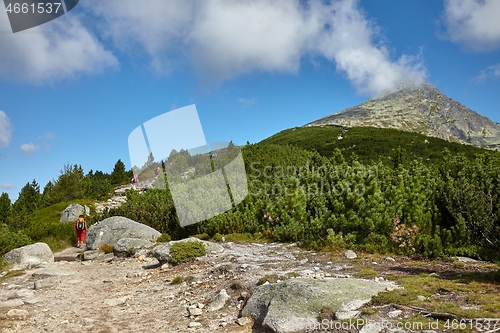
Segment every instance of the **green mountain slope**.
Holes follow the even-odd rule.
[[[398,146],[405,149],[409,159],[420,158],[433,164],[441,161],[445,147],[452,153],[462,153],[471,158],[477,153],[484,152],[485,150],[474,146],[451,142],[433,137],[429,137],[416,133],[388,129],[368,127],[356,127],[348,129],[335,126],[315,126],[288,129],[280,132],[260,142],[259,145],[279,144],[296,146],[311,151],[316,151],[324,156],[331,157],[335,148],[342,150],[345,158],[350,160],[352,153],[356,154],[361,162],[375,162],[379,160],[389,162]],[[341,134],[343,139],[338,139]]]

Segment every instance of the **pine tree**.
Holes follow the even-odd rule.
[[[114,186],[115,185],[121,184],[129,180],[129,174],[126,172],[125,165],[120,158],[115,164],[114,168],[111,174],[111,182]]]
[[[0,197],[0,223],[6,223],[7,219],[9,216],[11,212],[11,201],[7,193],[3,192]]]

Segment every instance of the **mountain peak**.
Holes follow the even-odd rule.
[[[304,126],[313,126],[334,125],[346,127],[368,127],[389,128],[418,133],[451,141],[465,143],[485,148],[500,149],[500,124],[494,122],[487,118],[482,116],[442,93],[430,83],[424,83],[417,86],[410,84],[402,84],[395,90],[369,99],[360,105],[345,109],[336,113],[319,119]]]

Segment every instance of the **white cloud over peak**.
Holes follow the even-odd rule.
[[[36,83],[43,83],[54,80],[67,78],[80,74],[90,74],[99,73],[110,68],[117,68],[118,62],[112,53],[104,49],[103,45],[82,24],[77,16],[69,14],[50,22],[19,33],[0,33],[0,76],[9,77],[25,80]],[[7,31],[11,29],[5,11],[0,11],[0,31]]]
[[[250,1],[206,0],[202,2],[193,0],[165,1],[144,0],[139,7],[135,0],[109,0],[85,4],[86,9],[95,13],[104,23],[100,30],[106,32],[101,35],[118,48],[135,56],[142,48],[151,59],[150,66],[159,73],[168,73],[176,67],[191,63],[197,71],[202,81],[206,83],[218,83],[246,73],[258,71],[295,73],[300,69],[300,60],[307,56],[324,57],[336,64],[339,72],[343,73],[360,92],[374,94],[395,88],[400,81],[410,81],[417,84],[423,82],[426,76],[422,61],[418,56],[403,55],[398,60],[392,60],[388,50],[376,40],[377,27],[368,20],[359,8],[357,0],[332,0],[329,5],[319,0],[311,0],[306,4],[299,0],[258,0]]]
[[[500,48],[500,1],[496,0],[445,0],[444,22],[447,29],[448,37],[451,41],[461,44],[476,51],[488,51]]]
[[[0,148],[4,148],[4,147],[8,146],[12,138],[12,126],[9,119],[7,115],[4,111],[0,111]]]

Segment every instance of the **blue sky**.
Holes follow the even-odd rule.
[[[65,164],[80,164],[86,173],[92,169],[110,173],[119,158],[130,168],[127,137],[135,128],[150,119],[177,108],[195,103],[207,141],[232,141],[238,144],[254,143],[284,129],[305,124],[321,117],[360,103],[370,97],[394,88],[402,81],[418,83],[428,80],[444,93],[492,120],[500,122],[500,0],[426,0],[412,1],[390,0],[256,0],[252,1],[198,0],[165,1],[161,0],[82,0],[71,12],[57,19],[26,31],[12,34],[4,7],[0,11],[0,192],[7,192],[12,200],[16,199],[21,188],[35,178],[42,188],[48,181],[57,179]]]

